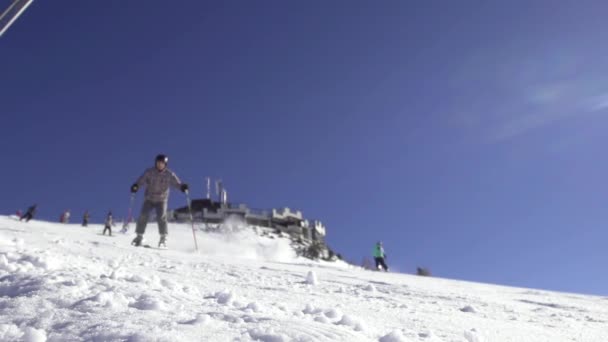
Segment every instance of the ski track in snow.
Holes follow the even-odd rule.
[[[192,233],[187,225],[170,224],[169,250],[139,248],[130,246],[132,235],[117,233],[113,239],[99,235],[104,226],[92,225],[87,228],[36,221],[24,223],[8,217],[0,217],[0,341],[261,341],[265,342],[304,341],[379,341],[383,342],[424,341],[432,342],[559,341],[597,342],[608,341],[608,300],[599,297],[480,284],[435,278],[424,278],[409,275],[366,271],[340,263],[332,264],[295,258],[286,240],[261,238],[245,231],[228,236],[198,233],[200,252],[193,252]],[[152,223],[146,233],[147,242],[154,246],[159,234]]]

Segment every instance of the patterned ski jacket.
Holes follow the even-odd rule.
[[[152,202],[164,202],[168,201],[169,193],[169,186],[179,189],[182,183],[176,175],[170,169],[166,168],[159,172],[156,168],[148,168],[136,182],[139,187],[146,186],[145,195],[145,200]]]

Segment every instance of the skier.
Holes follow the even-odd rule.
[[[69,223],[70,211],[69,209],[62,213],[62,215],[60,217],[60,223]]]
[[[388,267],[386,264],[385,259],[387,256],[385,252],[381,241],[378,241],[375,247],[374,252],[374,257],[376,265],[376,269],[380,270],[381,268],[380,267],[386,271],[388,271]]]
[[[88,210],[86,211],[85,212],[83,216],[83,220],[82,225],[83,227],[87,227],[88,225],[89,220],[90,216]]]
[[[16,216],[19,218],[21,218],[23,215],[22,211],[20,209],[16,211]]]
[[[112,236],[112,228],[113,222],[112,213],[113,212],[109,211],[106,218],[104,230],[102,235],[105,235],[106,231],[109,231],[109,236]]]
[[[20,221],[24,219],[28,222],[32,219],[37,209],[37,204],[35,204],[29,207],[24,215],[20,217]]]
[[[166,237],[168,233],[167,226],[167,214],[166,212],[170,186],[179,189],[183,192],[188,192],[188,185],[181,182],[177,176],[171,170],[167,168],[168,160],[167,156],[160,154],[155,157],[155,167],[147,169],[143,174],[131,187],[131,192],[136,193],[141,186],[146,186],[144,202],[136,226],[136,238],[132,241],[132,245],[137,246],[141,246],[150,212],[153,208],[156,212],[156,217],[158,225],[160,237],[158,246],[166,249]]]

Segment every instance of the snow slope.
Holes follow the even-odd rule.
[[[22,223],[13,218],[0,216],[0,341],[374,341],[390,342],[407,341],[451,342],[500,341],[563,341],[596,342],[608,341],[608,298],[506,287],[408,275],[366,271],[343,264],[318,263],[296,258],[286,240],[261,238],[247,230],[225,235],[198,233],[200,252],[194,253],[191,229],[186,225],[170,225],[169,250],[130,247],[133,235],[116,233],[114,237],[101,236],[102,225],[84,227],[35,221]],[[156,225],[151,224],[146,235],[149,243],[155,245],[158,238]]]

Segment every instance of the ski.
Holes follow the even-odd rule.
[[[148,244],[144,244],[140,246],[142,247],[151,249],[162,250],[166,250],[169,248],[165,247],[155,247]]]

